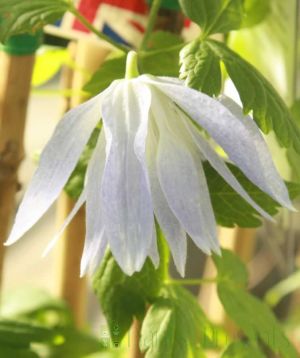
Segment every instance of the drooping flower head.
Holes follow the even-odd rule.
[[[215,220],[202,163],[203,159],[208,160],[212,167],[251,205],[266,218],[270,216],[254,202],[204,136],[203,129],[224,150],[230,160],[257,186],[285,207],[292,207],[287,190],[274,165],[261,133],[251,117],[243,115],[241,108],[227,97],[214,99],[198,91],[185,87],[182,81],[172,78],[144,75],[134,78],[114,81],[107,89],[95,97],[67,113],[58,125],[52,137],[42,153],[39,166],[19,208],[7,245],[14,243],[41,218],[62,191],[95,127],[102,119],[103,128],[88,166],[84,189],[63,227],[47,248],[50,249],[81,206],[86,202],[86,237],[80,272],[85,273],[89,267],[93,269],[98,266],[108,246],[123,271],[129,275],[141,269],[148,256],[157,266],[159,259],[156,242],[155,217],[170,247],[178,271],[183,275],[186,259],[187,233],[198,247],[208,254],[212,252],[219,253]]]

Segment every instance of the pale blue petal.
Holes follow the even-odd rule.
[[[229,157],[243,172],[248,178],[262,190],[266,192],[282,205],[289,208],[293,209],[286,186],[280,177],[273,163],[271,156],[264,140],[257,126],[251,117],[243,115],[241,109],[231,100],[227,98],[220,101],[214,99],[198,91],[179,85],[171,84],[162,80],[155,81],[149,76],[145,81],[154,85],[166,94],[194,120],[207,131],[216,142],[222,147]]]
[[[39,165],[27,190],[17,213],[14,225],[11,233],[5,245],[11,245],[24,235],[43,215],[57,198],[75,167],[77,163],[81,153],[91,134],[101,117],[101,94],[70,111],[67,113],[57,126],[50,140],[43,151],[41,156]]]
[[[101,243],[104,239],[104,231],[102,214],[101,195],[101,186],[105,160],[105,139],[104,132],[102,129],[96,147],[88,166],[86,177],[86,194],[87,198],[86,203],[86,236],[83,253],[81,261],[81,276],[86,273],[90,263],[92,262],[94,257],[98,254],[97,248],[101,247]]]
[[[151,101],[151,95],[147,87],[137,82],[133,84],[133,81],[122,81],[117,87],[112,95],[103,100],[103,124],[107,143],[106,148],[106,161],[102,183],[103,222],[111,251],[124,272],[130,275],[141,269],[149,252],[149,248],[152,242],[153,228],[153,211],[148,177],[145,164],[145,139],[147,132],[148,114]]]
[[[161,188],[157,175],[156,163],[157,151],[157,140],[152,130],[152,126],[150,126],[147,145],[147,158],[151,188],[151,191],[155,215],[162,231],[169,245],[174,261],[176,267],[179,273],[184,277],[187,252],[187,241],[186,234],[178,220],[169,207],[164,194]]]
[[[205,252],[209,254],[211,250],[219,252],[216,229],[216,224],[205,177],[200,160],[197,162],[194,157],[194,153],[193,142],[189,143],[187,139],[191,136],[186,136],[187,132],[176,112],[175,105],[160,93],[153,92],[153,102],[152,109],[159,131],[159,137],[157,157],[157,172],[160,184],[169,206],[186,232],[187,232],[198,246]]]
[[[253,200],[244,189],[226,165],[223,159],[221,159],[217,153],[212,149],[210,145],[201,135],[197,129],[192,126],[192,124],[188,123],[189,119],[182,114],[181,113],[181,117],[184,123],[185,122],[188,129],[196,144],[203,155],[209,162],[212,166],[226,181],[234,190],[238,192],[241,197],[243,198],[259,213],[266,218],[272,221],[275,221],[270,215],[259,206]]]

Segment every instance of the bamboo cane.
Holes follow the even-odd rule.
[[[59,296],[67,301],[73,311],[75,322],[77,326],[81,326],[85,323],[86,307],[86,290],[87,286],[85,278],[79,278],[80,270],[80,263],[85,235],[85,213],[83,207],[77,214],[65,231],[63,235],[57,250],[58,254],[58,261],[56,277],[57,291]],[[94,41],[83,40],[79,40],[76,46],[75,55],[75,61],[78,68],[86,70],[91,73],[95,72],[105,59],[110,50],[110,48],[98,43]],[[72,83],[72,87],[74,94],[71,98],[71,107],[74,107],[82,102],[84,99],[78,92],[83,86],[87,80],[85,71],[75,70],[72,75],[72,81],[69,74],[65,79],[66,83]],[[65,219],[71,210],[74,204],[74,200],[69,197],[64,193],[59,200],[58,209],[58,221],[60,225]]]
[[[18,168],[24,156],[24,145],[23,141],[28,101],[32,74],[34,63],[34,53],[38,45],[38,38],[29,38],[29,44],[27,36],[20,36],[12,39],[0,54],[0,62],[2,71],[0,79],[0,287],[2,282],[3,263],[5,250],[3,244],[7,237],[11,226],[11,221],[15,208],[15,195],[19,188],[18,177]]]

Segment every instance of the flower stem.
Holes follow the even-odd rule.
[[[155,25],[156,20],[158,12],[160,8],[161,4],[161,0],[153,0],[152,3],[150,12],[147,26],[142,42],[140,46],[140,50],[145,50],[147,43]]]
[[[131,49],[127,46],[120,44],[113,40],[108,36],[99,31],[82,15],[80,13],[75,7],[72,7],[69,11],[88,29],[93,33],[97,35],[97,37],[111,44],[111,45],[125,53],[128,53]]]
[[[217,277],[212,277],[214,278],[193,279],[181,279],[177,280],[169,279],[164,282],[168,285],[183,285],[196,286],[202,284],[206,284],[213,283],[217,282]]]
[[[127,56],[126,65],[125,79],[131,79],[139,76],[138,65],[138,56],[136,52],[134,51],[130,51]]]

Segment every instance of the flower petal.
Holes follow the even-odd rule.
[[[151,187],[151,191],[155,215],[160,226],[170,247],[176,268],[181,275],[184,277],[187,252],[187,243],[186,234],[181,225],[169,207],[164,194],[161,188],[157,175],[156,165],[157,149],[157,141],[150,124],[147,145],[147,160],[149,171],[149,175]]]
[[[62,225],[58,232],[54,237],[49,243],[45,249],[42,255],[42,257],[46,257],[49,253],[54,247],[60,238],[62,234],[66,228],[70,223],[79,210],[86,200],[86,193],[84,189],[81,194],[77,200],[74,206]]]
[[[105,246],[103,250],[101,242],[104,240],[104,232],[101,196],[101,184],[105,161],[105,140],[104,131],[102,130],[99,137],[91,159],[88,166],[86,177],[86,195],[87,199],[86,202],[86,236],[83,253],[81,261],[81,267],[80,271],[82,276],[86,273],[90,263],[92,263],[95,256],[98,256],[98,250],[99,246],[104,255]]]
[[[259,213],[263,216],[272,221],[275,221],[269,214],[258,205],[255,202],[249,195],[241,185],[222,159],[220,158],[218,154],[214,151],[206,140],[202,138],[201,134],[194,128],[193,128],[192,124],[188,123],[189,119],[184,116],[184,114],[180,114],[182,119],[192,136],[196,144],[203,155],[209,162],[212,166],[226,181],[232,188],[254,208]]]
[[[212,250],[219,252],[216,229],[216,224],[208,191],[206,180],[200,160],[196,163],[193,153],[195,149],[192,141],[188,142],[187,132],[175,110],[175,105],[168,98],[153,90],[153,102],[152,109],[159,131],[159,137],[157,157],[157,171],[160,184],[169,206],[181,224],[184,229],[204,252],[208,253]]]
[[[145,162],[145,139],[147,132],[148,114],[151,101],[151,95],[148,89],[137,81],[122,81],[110,97],[106,97],[103,102],[103,123],[106,139],[106,161],[102,183],[103,216],[105,231],[112,252],[123,271],[129,275],[141,269],[148,254],[149,248],[152,242],[153,228],[153,212],[149,184]]]
[[[57,126],[52,137],[46,146],[42,153],[39,165],[27,190],[18,211],[13,228],[6,245],[12,244],[15,242],[39,220],[57,198],[75,167],[82,151],[98,121],[100,120],[101,112],[101,94],[68,112]]]
[[[95,246],[95,254],[89,263],[89,272],[92,274],[94,274],[98,269],[101,264],[103,258],[105,254],[107,246],[108,246],[108,241],[106,235],[104,234],[102,238],[102,239],[97,241],[97,246]],[[85,274],[81,272],[81,277]]]
[[[286,186],[280,177],[274,165],[270,154],[266,144],[257,126],[251,117],[243,115],[240,107],[231,100],[227,98],[223,98],[220,102],[198,91],[179,85],[173,85],[162,80],[155,81],[151,78],[148,78],[148,83],[156,84],[157,87],[166,94],[194,120],[205,129],[218,144],[222,147],[229,157],[244,173],[248,178],[262,190],[271,196],[282,205],[288,208],[293,209]]]

